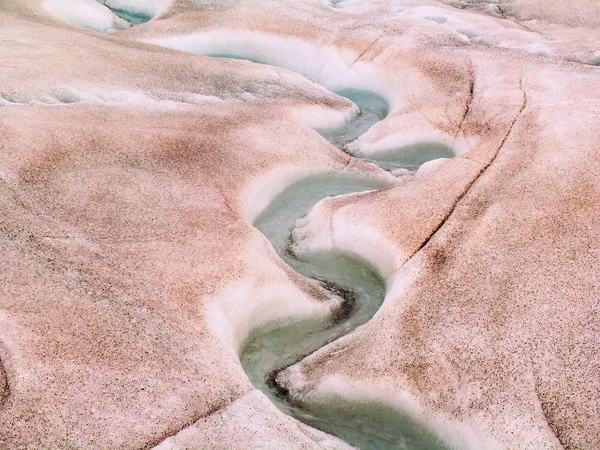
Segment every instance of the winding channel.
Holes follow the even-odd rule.
[[[371,319],[383,302],[385,294],[385,283],[366,262],[340,254],[330,253],[311,256],[310,260],[299,260],[290,250],[291,236],[296,220],[305,215],[317,202],[326,197],[383,188],[389,185],[382,181],[341,174],[328,174],[310,177],[293,184],[280,193],[260,215],[253,224],[271,243],[283,261],[299,274],[318,280],[327,289],[343,299],[342,305],[325,325],[320,321],[298,321],[290,325],[268,331],[256,330],[247,338],[240,351],[240,361],[252,384],[261,391],[283,412],[310,426],[338,437],[352,446],[365,450],[432,450],[451,449],[437,435],[408,415],[379,403],[353,402],[338,399],[323,405],[302,405],[293,401],[275,379],[280,372],[337,339],[351,332]],[[372,92],[347,89],[335,93],[354,102],[360,109],[359,115],[352,121],[335,130],[317,130],[322,136],[341,149],[368,131],[371,126],[388,116],[390,110],[386,100]],[[421,145],[387,152],[371,159],[361,158],[386,170],[404,168],[412,171],[431,159],[454,157],[453,153],[445,146]],[[111,8],[113,12],[133,25],[147,22],[151,17]],[[263,62],[234,55],[211,53],[203,56],[246,60],[263,65]]]
[[[380,404],[345,402],[340,399],[325,406],[295,404],[276,383],[276,376],[282,370],[369,321],[382,304],[385,293],[385,283],[372,268],[362,261],[339,254],[330,253],[314,256],[307,260],[296,259],[289,251],[290,235],[296,220],[306,214],[311,207],[324,197],[384,187],[374,181],[333,174],[307,178],[292,185],[282,192],[256,220],[253,224],[271,243],[282,259],[298,273],[321,281],[325,287],[345,299],[342,307],[331,319],[329,325],[323,329],[323,323],[297,322],[292,325],[261,333],[259,329],[249,337],[241,350],[240,361],[252,384],[263,392],[282,411],[306,424],[338,437],[350,444],[363,450],[406,449],[436,450],[449,448],[434,434],[409,416],[389,407]]]
[[[336,174],[309,177],[293,184],[280,193],[260,215],[253,224],[271,243],[283,261],[300,274],[320,281],[324,287],[344,299],[342,306],[331,318],[328,325],[303,321],[266,332],[256,331],[249,336],[241,349],[240,361],[252,384],[263,392],[280,410],[310,426],[340,438],[351,445],[364,450],[422,449],[433,450],[451,448],[433,432],[406,414],[378,403],[357,403],[339,399],[326,405],[301,405],[293,401],[275,381],[278,373],[331,342],[351,332],[371,319],[383,302],[385,294],[385,283],[371,267],[363,261],[340,254],[333,253],[314,255],[308,260],[298,259],[290,250],[291,236],[296,220],[303,216],[319,201],[325,197],[382,188],[388,185],[380,181]],[[345,90],[336,93],[353,101],[361,110],[354,121],[336,130],[320,131],[321,135],[340,148],[362,135],[374,124],[388,116],[387,101],[375,94],[363,91]],[[405,151],[390,152],[383,160],[368,160],[385,169],[402,168],[414,170],[426,161],[442,157],[454,156],[446,149],[423,146]],[[228,55],[209,55],[223,57]]]

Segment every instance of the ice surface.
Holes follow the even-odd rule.
[[[10,447],[150,447],[167,436],[182,437],[181,447],[210,448],[221,433],[233,447],[251,448],[253,439],[312,448],[329,444],[277,411],[251,385],[246,374],[264,384],[264,367],[283,365],[322,344],[312,340],[325,327],[352,319],[351,294],[295,273],[283,260],[317,279],[320,273],[349,287],[358,283],[366,296],[382,292],[381,275],[387,276],[385,303],[371,320],[288,371],[298,377],[280,393],[302,405],[309,419],[360,440],[403,410],[418,419],[413,436],[424,422],[445,438],[439,419],[463,438],[461,447],[490,448],[497,440],[502,448],[600,448],[598,432],[598,198],[598,105],[598,4],[585,0],[563,1],[517,0],[513,2],[368,0],[324,1],[107,1],[107,5],[132,20],[161,19],[105,37],[79,26],[111,32],[123,25],[107,8],[85,2],[20,1],[0,3],[0,74],[3,147],[0,161],[2,281],[0,352],[10,394],[0,407],[0,439]],[[381,171],[337,150],[305,125],[313,127],[349,152],[371,160],[391,154],[414,169],[426,159],[458,155],[425,163],[408,178],[389,188],[323,199],[299,225],[298,242],[290,247],[289,234],[294,219],[315,201],[322,178],[339,171],[367,179],[359,189],[386,185]],[[194,52],[266,62],[272,66],[197,56],[139,43],[181,39]],[[249,223],[269,212],[272,201],[291,214],[272,215],[283,227],[260,225],[274,246]],[[350,415],[350,428],[316,416]],[[354,97],[362,113],[332,91]],[[361,414],[377,416],[377,424],[360,421]],[[324,88],[275,65],[298,71]],[[369,260],[363,266],[346,254]],[[414,278],[401,277],[410,265]],[[336,328],[324,341],[338,337]]]
[[[187,450],[199,447],[199,441],[203,450],[241,449],[240,442],[247,442],[254,449],[277,449],[318,448],[326,450],[352,450],[349,446],[336,438],[304,425],[280,413],[266,396],[258,390],[253,390],[222,410],[196,423],[162,442],[155,450]]]

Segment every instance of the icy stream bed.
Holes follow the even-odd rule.
[[[258,330],[247,339],[240,356],[241,362],[252,383],[267,395],[280,410],[311,426],[339,437],[354,446],[364,449],[445,449],[449,448],[434,434],[409,416],[391,408],[376,404],[349,402],[339,398],[325,405],[300,405],[291,401],[275,381],[277,373],[327,344],[363,325],[376,313],[383,301],[385,293],[384,281],[364,262],[344,256],[330,253],[318,255],[307,261],[297,259],[289,250],[292,229],[297,219],[301,217],[322,198],[329,196],[382,188],[381,182],[334,174],[317,176],[302,180],[290,186],[275,198],[268,208],[253,223],[272,244],[282,259],[298,273],[321,281],[325,287],[344,298],[344,303],[328,324],[300,322],[263,333]]]
[[[265,393],[280,410],[306,424],[338,437],[352,445],[365,450],[425,449],[430,450],[451,448],[436,435],[409,415],[377,403],[353,402],[338,398],[326,404],[314,405],[301,405],[291,400],[286,391],[277,384],[276,377],[279,372],[318,350],[325,345],[351,332],[371,319],[383,302],[385,294],[385,283],[367,263],[341,254],[325,253],[313,256],[307,261],[298,259],[291,250],[292,233],[296,220],[304,216],[317,202],[326,197],[383,188],[387,186],[379,181],[335,174],[310,177],[295,183],[279,194],[254,222],[254,226],[269,240],[281,258],[296,272],[319,281],[328,289],[344,299],[342,306],[328,323],[303,321],[265,332],[257,330],[247,339],[241,350],[240,361],[253,385]],[[336,129],[316,130],[324,137],[341,149],[359,137],[389,114],[389,106],[386,100],[375,93],[353,89],[346,89],[335,92],[354,102],[360,109],[359,115],[352,121]],[[415,170],[426,161],[456,156],[444,146],[424,144],[389,152],[370,159],[362,158],[385,169],[403,168]],[[246,59],[238,56],[214,53],[205,56],[236,59]],[[261,61],[247,59],[257,64]]]
[[[292,324],[269,330],[255,330],[246,340],[240,351],[240,361],[252,384],[263,392],[283,412],[311,426],[338,437],[350,444],[362,449],[422,449],[433,450],[450,448],[436,434],[407,414],[378,403],[354,402],[340,398],[318,405],[300,404],[292,399],[286,390],[277,384],[277,375],[283,370],[369,321],[378,310],[385,298],[385,284],[373,268],[364,262],[341,254],[327,253],[311,256],[310,260],[300,260],[291,251],[292,231],[297,220],[307,214],[314,205],[325,197],[379,189],[390,185],[381,181],[340,174],[326,174],[307,178],[293,184],[280,193],[256,219],[253,224],[271,243],[283,261],[299,274],[319,281],[327,289],[343,299],[343,304],[327,322],[300,320]],[[338,89],[335,94],[348,98],[358,106],[359,114],[351,121],[336,129],[316,129],[320,134],[338,148],[346,151],[346,146],[364,134],[375,124],[389,116],[390,107],[386,99],[373,92],[357,89]],[[433,159],[455,157],[454,153],[446,146],[423,143],[412,147],[386,151],[364,159],[388,170],[399,168],[415,170],[422,164]],[[154,40],[154,43],[211,57],[243,60],[261,64],[266,63],[254,57],[208,50],[204,47],[181,46],[181,41],[166,42]]]
[[[316,129],[320,134],[334,145],[347,152],[346,145],[352,142],[368,131],[373,125],[387,117],[390,112],[390,108],[387,100],[375,93],[366,90],[350,89],[335,90],[336,94],[348,99],[357,105],[360,111],[356,118],[340,127],[333,129]],[[367,157],[360,155],[353,155],[387,170],[402,168],[414,171],[426,162],[434,159],[455,157],[454,152],[446,145],[435,143],[425,143],[408,147],[387,150]],[[242,56],[224,53],[215,53],[207,52],[205,56],[249,61],[254,63],[267,64],[255,58],[247,58]]]

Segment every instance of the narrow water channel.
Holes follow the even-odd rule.
[[[363,262],[343,255],[328,253],[312,257],[307,261],[296,259],[289,249],[291,231],[297,219],[306,214],[311,207],[324,197],[384,187],[380,182],[333,174],[312,177],[300,181],[285,189],[256,220],[253,225],[262,232],[285,262],[300,274],[322,281],[326,287],[344,298],[344,307],[331,320],[330,324],[324,328],[322,323],[312,323],[305,321],[263,333],[259,329],[249,337],[241,350],[240,360],[253,385],[265,393],[280,410],[311,426],[338,437],[350,444],[364,450],[380,450],[411,449],[436,450],[449,448],[434,434],[409,416],[391,408],[378,404],[348,402],[339,399],[326,405],[299,405],[291,402],[274,381],[278,372],[370,320],[382,304],[385,293],[384,282],[373,269]]]
[[[300,405],[291,401],[284,389],[277,385],[276,376],[282,370],[369,321],[381,306],[385,295],[385,283],[372,268],[364,262],[339,254],[329,253],[311,256],[310,260],[300,260],[290,251],[291,233],[297,219],[301,218],[319,201],[325,197],[382,188],[387,186],[380,181],[339,174],[312,176],[290,186],[277,196],[253,224],[271,243],[281,258],[296,272],[319,281],[328,289],[344,299],[343,305],[326,325],[321,322],[299,321],[291,325],[268,331],[255,330],[246,340],[240,352],[241,363],[253,385],[266,394],[281,411],[311,426],[338,437],[355,447],[365,450],[438,450],[451,448],[428,429],[407,415],[377,403],[348,402],[341,398],[324,405]],[[353,101],[360,109],[359,115],[352,121],[337,129],[317,130],[320,134],[342,150],[389,114],[389,106],[386,100],[372,92],[347,89],[335,92]],[[374,163],[387,170],[398,168],[415,170],[426,161],[443,157],[454,157],[453,153],[445,147],[423,145],[408,149],[399,149],[364,160]],[[204,56],[248,60],[255,63],[264,63],[234,54],[198,52]]]
[[[280,410],[306,424],[338,437],[353,446],[365,450],[449,450],[449,446],[430,430],[406,414],[381,404],[349,402],[341,398],[324,405],[301,405],[294,403],[276,383],[276,376],[282,370],[369,321],[383,303],[385,292],[385,283],[367,263],[340,254],[328,253],[311,256],[310,260],[298,260],[290,250],[291,234],[296,220],[304,216],[319,201],[325,197],[382,188],[386,185],[376,181],[337,174],[309,177],[292,185],[279,194],[254,222],[254,226],[269,240],[283,261],[300,274],[321,281],[324,286],[344,299],[343,307],[331,320],[330,324],[324,328],[322,323],[299,321],[292,325],[264,332],[257,330],[247,339],[240,355],[241,364],[253,385],[267,395]],[[369,128],[390,114],[387,100],[371,92],[348,89],[335,92],[351,100],[359,107],[360,113],[353,121],[333,130],[316,130],[324,137],[341,149],[366,132]],[[442,157],[454,157],[449,149],[424,145],[387,153],[378,159],[364,159],[385,169],[402,168],[415,170],[426,161]],[[212,54],[207,56],[242,59],[236,56],[221,54]]]
[[[253,224],[271,243],[283,261],[298,273],[319,281],[323,286],[343,299],[343,304],[326,325],[321,321],[299,321],[291,325],[267,331],[255,330],[246,340],[241,350],[240,361],[252,384],[263,392],[281,411],[311,426],[338,437],[351,445],[364,450],[445,450],[451,448],[428,429],[406,414],[378,403],[352,402],[340,398],[320,405],[300,405],[292,401],[283,388],[277,385],[276,378],[278,373],[331,342],[351,332],[371,319],[383,302],[385,294],[385,283],[367,263],[341,254],[327,253],[311,256],[310,260],[300,260],[290,251],[291,233],[296,221],[307,213],[318,202],[325,197],[384,188],[389,185],[376,180],[340,174],[330,174],[310,177],[290,186],[277,196]],[[386,100],[372,92],[348,89],[336,92],[356,103],[361,113],[352,121],[336,129],[316,130],[324,137],[341,149],[365,133],[376,123],[389,115],[389,106]],[[421,145],[408,149],[400,149],[364,159],[386,169],[403,168],[414,170],[428,160],[455,156],[444,146]],[[152,17],[108,7],[118,16],[134,26],[150,21]],[[204,56],[250,60],[256,63],[263,63],[234,55],[212,53]],[[340,2],[332,1],[332,6]]]

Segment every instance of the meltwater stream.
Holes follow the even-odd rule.
[[[426,450],[449,449],[435,434],[406,414],[380,404],[349,402],[340,398],[325,405],[300,405],[293,403],[277,385],[275,379],[279,372],[367,322],[381,306],[385,293],[385,283],[367,263],[339,254],[327,253],[312,257],[307,261],[297,259],[289,249],[291,233],[297,219],[305,215],[317,202],[325,197],[386,187],[382,182],[337,174],[310,177],[291,185],[275,198],[264,212],[255,220],[254,225],[271,243],[281,258],[298,273],[321,281],[323,285],[344,298],[343,309],[331,319],[328,326],[321,323],[303,321],[263,333],[259,330],[248,337],[240,356],[242,365],[253,385],[265,393],[279,409],[306,424],[338,437],[350,444],[364,450],[422,449]],[[338,148],[355,139],[388,114],[386,101],[374,94],[358,91],[343,91],[338,93],[349,98],[359,106],[361,113],[355,121],[337,130],[320,132]],[[387,167],[417,168],[423,162],[422,158],[432,159],[443,155],[421,149],[421,153],[392,161]],[[380,161],[372,161],[384,166]]]
[[[315,130],[340,149],[347,151],[345,146],[367,132],[376,123],[386,118],[390,112],[388,102],[378,94],[368,91],[348,88],[339,90],[334,93],[352,101],[359,107],[360,113],[355,119],[341,127],[331,129]],[[404,168],[412,171],[416,170],[424,163],[431,160],[442,158],[451,158],[455,156],[452,150],[443,144],[431,142],[382,151],[368,156],[358,154],[352,155],[375,164],[385,170],[390,170],[398,168]],[[260,64],[268,64],[258,59],[227,53],[208,52],[203,55],[211,57],[242,60]]]
[[[361,109],[358,117],[344,126],[333,130],[317,130],[322,136],[341,149],[345,150],[347,144],[353,141],[368,131],[371,126],[387,117],[389,113],[389,107],[387,101],[376,93],[352,89],[336,90],[336,94],[347,98],[355,103]],[[412,171],[416,170],[424,163],[431,160],[441,158],[451,158],[456,155],[444,144],[427,143],[388,150],[367,156],[359,155],[353,155],[366,161],[373,163],[386,170],[404,168]]]
[[[367,263],[341,254],[329,253],[311,256],[310,260],[300,260],[290,251],[291,233],[297,219],[303,216],[319,201],[325,197],[383,188],[389,184],[376,180],[339,174],[329,174],[307,178],[290,186],[277,196],[253,224],[271,243],[283,261],[300,274],[320,281],[325,288],[342,297],[344,301],[338,312],[326,324],[321,321],[298,321],[293,324],[268,331],[255,330],[246,340],[241,350],[240,361],[252,384],[263,392],[281,411],[311,426],[338,437],[350,444],[364,450],[450,450],[449,446],[430,430],[409,416],[397,410],[375,402],[352,402],[339,398],[321,405],[300,405],[293,402],[275,381],[278,373],[329,343],[349,333],[370,320],[382,304],[385,294],[385,283]],[[320,134],[342,150],[389,114],[389,106],[386,100],[372,92],[350,89],[335,92],[351,100],[359,107],[360,113],[353,121],[333,130],[317,130]],[[384,169],[404,168],[415,171],[425,161],[455,156],[446,146],[420,145],[389,151],[363,160],[374,163]],[[134,26],[147,22],[152,17],[111,8],[114,13]],[[232,54],[204,53],[205,56],[248,60],[255,63],[263,62]]]
[[[241,364],[254,386],[262,391],[283,412],[311,426],[338,437],[350,444],[364,450],[438,450],[450,448],[432,432],[406,414],[377,403],[349,402],[340,398],[325,405],[300,405],[293,403],[276,383],[276,377],[279,372],[370,320],[382,304],[385,293],[384,281],[366,263],[343,255],[330,253],[313,256],[307,261],[298,260],[290,250],[291,233],[297,219],[303,216],[321,199],[330,196],[383,188],[386,184],[373,180],[336,174],[309,177],[290,186],[277,196],[253,224],[271,243],[281,258],[298,273],[321,281],[325,287],[344,298],[344,304],[339,313],[333,316],[327,326],[321,322],[299,321],[291,325],[264,332],[257,330],[246,340],[240,355]],[[344,150],[346,145],[356,139],[389,114],[389,107],[386,100],[372,92],[348,89],[336,93],[351,100],[359,107],[360,113],[354,120],[335,130],[316,130],[331,143]],[[402,168],[415,170],[426,161],[442,157],[454,156],[448,149],[440,147],[420,146],[388,152],[380,158],[364,159],[385,169]],[[205,56],[239,59],[248,59],[236,55],[212,53]]]
[[[258,330],[247,339],[240,356],[241,363],[254,386],[264,392],[279,409],[305,423],[342,439],[348,443],[364,450],[425,449],[432,450],[449,448],[437,436],[407,415],[380,404],[346,402],[341,399],[323,406],[298,405],[290,402],[274,381],[277,373],[334,340],[350,332],[370,319],[382,304],[385,292],[384,282],[366,263],[342,255],[329,253],[303,261],[295,258],[288,248],[291,232],[296,220],[302,216],[321,199],[328,196],[382,188],[383,184],[377,181],[333,174],[311,177],[298,182],[285,189],[253,223],[267,238],[284,261],[298,273],[322,281],[325,286],[344,298],[344,308],[326,325],[304,321],[263,333]]]
[[[326,325],[321,321],[299,321],[291,325],[264,332],[258,329],[247,338],[240,355],[241,364],[254,386],[262,391],[283,412],[311,426],[338,437],[350,444],[364,450],[449,450],[449,446],[430,430],[407,415],[395,409],[376,403],[346,401],[340,398],[323,405],[299,405],[293,402],[276,383],[276,376],[282,370],[369,321],[381,306],[385,293],[385,283],[367,263],[339,254],[331,253],[316,255],[305,261],[296,258],[290,250],[291,233],[297,219],[303,216],[319,201],[325,197],[382,188],[388,185],[380,181],[338,174],[312,176],[290,186],[277,196],[253,224],[271,243],[281,258],[296,272],[319,281],[328,289],[345,299],[342,308]],[[386,100],[372,92],[349,89],[336,92],[352,101],[360,108],[360,114],[351,122],[334,130],[316,130],[324,137],[341,149],[368,131],[371,126],[383,119],[389,114],[389,106]],[[395,150],[363,160],[374,163],[384,169],[404,168],[415,171],[425,161],[455,156],[450,150],[443,146],[421,145],[412,148]],[[212,53],[204,56],[251,60],[237,55]]]

